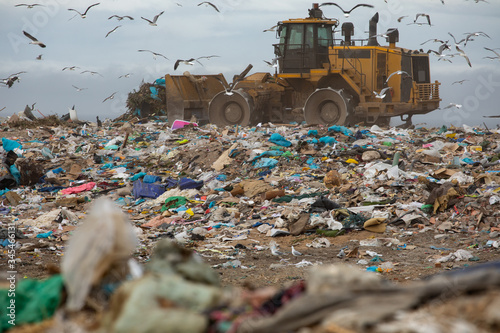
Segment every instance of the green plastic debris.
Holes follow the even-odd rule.
[[[421,210],[426,213],[432,213],[433,209],[434,206],[431,204],[421,205]]]
[[[179,196],[174,196],[170,197],[165,200],[165,204],[162,206],[161,211],[162,212],[172,208],[176,208],[181,206],[187,203],[187,199],[185,197]]]
[[[61,275],[56,275],[45,280],[26,279],[18,282],[13,290],[7,289],[0,289],[0,315],[2,319],[0,322],[0,332],[12,328],[14,323],[16,327],[24,324],[41,322],[52,317],[60,303],[61,299],[61,293],[63,286],[63,280]]]

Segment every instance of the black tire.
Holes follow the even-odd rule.
[[[304,106],[304,117],[307,124],[332,125],[344,125],[348,114],[348,107],[346,101],[342,95],[342,91],[338,91],[330,88],[321,88],[312,93],[308,98]]]
[[[224,91],[215,95],[209,103],[208,114],[210,123],[220,126],[227,126],[236,125],[249,126],[251,123],[253,108],[253,103],[251,97],[243,91],[232,91],[231,95],[226,94]]]

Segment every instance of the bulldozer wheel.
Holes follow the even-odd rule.
[[[304,117],[307,124],[336,125],[344,125],[347,117],[347,105],[345,100],[341,94],[341,92],[330,88],[321,88],[323,89],[318,89],[309,96],[304,106]]]
[[[209,122],[215,124],[218,126],[222,126],[239,125],[246,126],[250,125],[253,108],[252,100],[245,92],[233,91],[231,95],[227,95],[226,92],[221,92],[214,96],[210,102],[208,110]]]

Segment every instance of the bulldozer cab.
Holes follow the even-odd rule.
[[[322,11],[318,8],[313,8],[310,12],[310,17],[305,19],[294,19],[278,23],[278,35],[280,39],[280,43],[274,45],[275,49],[275,54],[279,64],[280,73],[306,73],[315,68],[323,68],[323,64],[328,62],[328,48],[333,45],[333,28],[338,25],[336,20],[323,19]]]

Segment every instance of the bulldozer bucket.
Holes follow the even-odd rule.
[[[186,71],[183,75],[166,75],[165,80],[167,111],[168,121],[170,125],[177,119],[184,120],[190,120],[193,115],[201,122],[208,121],[208,105],[211,99],[219,92],[224,91],[224,87],[220,80],[227,86],[227,82],[222,74],[208,75],[193,75]]]

